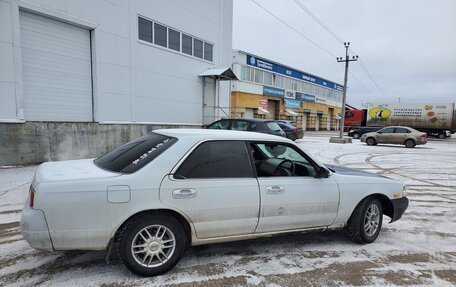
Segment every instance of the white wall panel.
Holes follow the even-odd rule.
[[[24,107],[25,119],[41,121],[92,121],[92,98],[90,44],[90,32],[85,29],[38,15],[20,11],[20,22]]]

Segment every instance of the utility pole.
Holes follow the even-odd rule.
[[[346,98],[347,84],[348,72],[349,62],[352,61],[357,61],[358,57],[357,55],[352,57],[352,59],[349,58],[348,50],[350,43],[351,42],[344,42],[344,44],[346,51],[345,59],[344,60],[342,56],[337,58],[337,62],[345,62],[345,69],[344,84],[343,91],[342,110],[341,115],[340,130],[339,137],[342,141],[343,136],[345,117],[345,112]]]

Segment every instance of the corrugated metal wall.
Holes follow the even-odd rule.
[[[92,105],[90,31],[79,27],[28,12],[20,11],[20,25],[24,103],[24,109],[25,119],[31,121],[93,121]]]

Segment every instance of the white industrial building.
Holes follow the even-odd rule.
[[[232,0],[83,0],[73,1],[51,0],[0,0],[0,127],[0,164],[10,164],[79,157],[75,152],[86,146],[88,155],[96,155],[120,142],[96,143],[100,140],[112,140],[107,134],[112,133],[112,138],[121,133],[123,141],[158,126],[198,126],[214,120],[222,112],[217,106],[229,107],[230,95],[230,83],[219,81],[236,77],[229,69],[231,65],[232,18]],[[20,141],[36,137],[34,149],[42,155],[26,155],[30,150],[30,143]],[[68,154],[63,156],[53,146],[64,143],[69,149]],[[68,133],[76,140],[68,140]],[[13,154],[22,152],[23,156]]]

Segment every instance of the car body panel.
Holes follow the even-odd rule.
[[[307,176],[296,176],[292,177],[259,177],[258,180],[260,186],[261,196],[261,211],[259,223],[256,232],[266,232],[315,227],[331,225],[337,214],[339,202],[339,191],[337,183],[331,178],[318,178]],[[283,189],[278,191],[268,191],[275,186]]]
[[[21,223],[24,234],[31,230],[39,231],[38,236],[24,236],[31,246],[48,250],[105,250],[120,227],[138,213],[153,210],[168,210],[180,215],[190,226],[191,245],[246,239],[286,232],[342,227],[347,221],[357,204],[367,196],[378,193],[392,199],[392,195],[401,192],[404,185],[400,182],[386,178],[347,174],[340,171],[328,172],[328,177],[296,178],[272,177],[265,179],[255,177],[238,180],[233,179],[223,180],[218,179],[198,181],[197,186],[185,180],[172,180],[169,176],[195,147],[205,141],[218,140],[228,140],[281,143],[299,148],[291,140],[271,135],[252,132],[202,130],[194,129],[155,130],[154,133],[175,137],[177,141],[147,165],[129,175],[101,170],[88,160],[76,162],[77,169],[72,166],[76,161],[48,163],[41,165],[38,169],[32,184],[35,191],[35,197],[33,210],[26,205]],[[198,196],[188,200],[189,204],[183,200],[171,199],[173,189],[197,188]],[[271,185],[283,185],[286,191],[278,196],[265,194],[264,188]],[[307,153],[317,166],[325,168],[323,164]],[[42,230],[45,220],[50,240],[46,240],[46,230]],[[35,221],[32,214],[41,213],[39,222]],[[122,195],[110,197],[110,192],[120,191]],[[208,211],[198,215],[198,208]],[[316,204],[320,206],[309,208],[308,204]],[[299,225],[299,219],[304,219],[305,224]],[[302,191],[301,187],[306,186],[310,189]],[[316,210],[322,215],[309,213]],[[57,169],[65,169],[59,174]]]
[[[412,140],[417,145],[427,144],[427,138],[426,133],[420,132],[411,128],[407,127],[397,126],[393,126],[391,127],[387,127],[380,130],[376,132],[372,132],[363,134],[360,139],[361,142],[365,142],[369,138],[375,138],[376,143],[385,144],[397,144],[404,145],[408,140]],[[385,129],[388,132],[384,132]],[[401,132],[406,131],[408,132]]]

